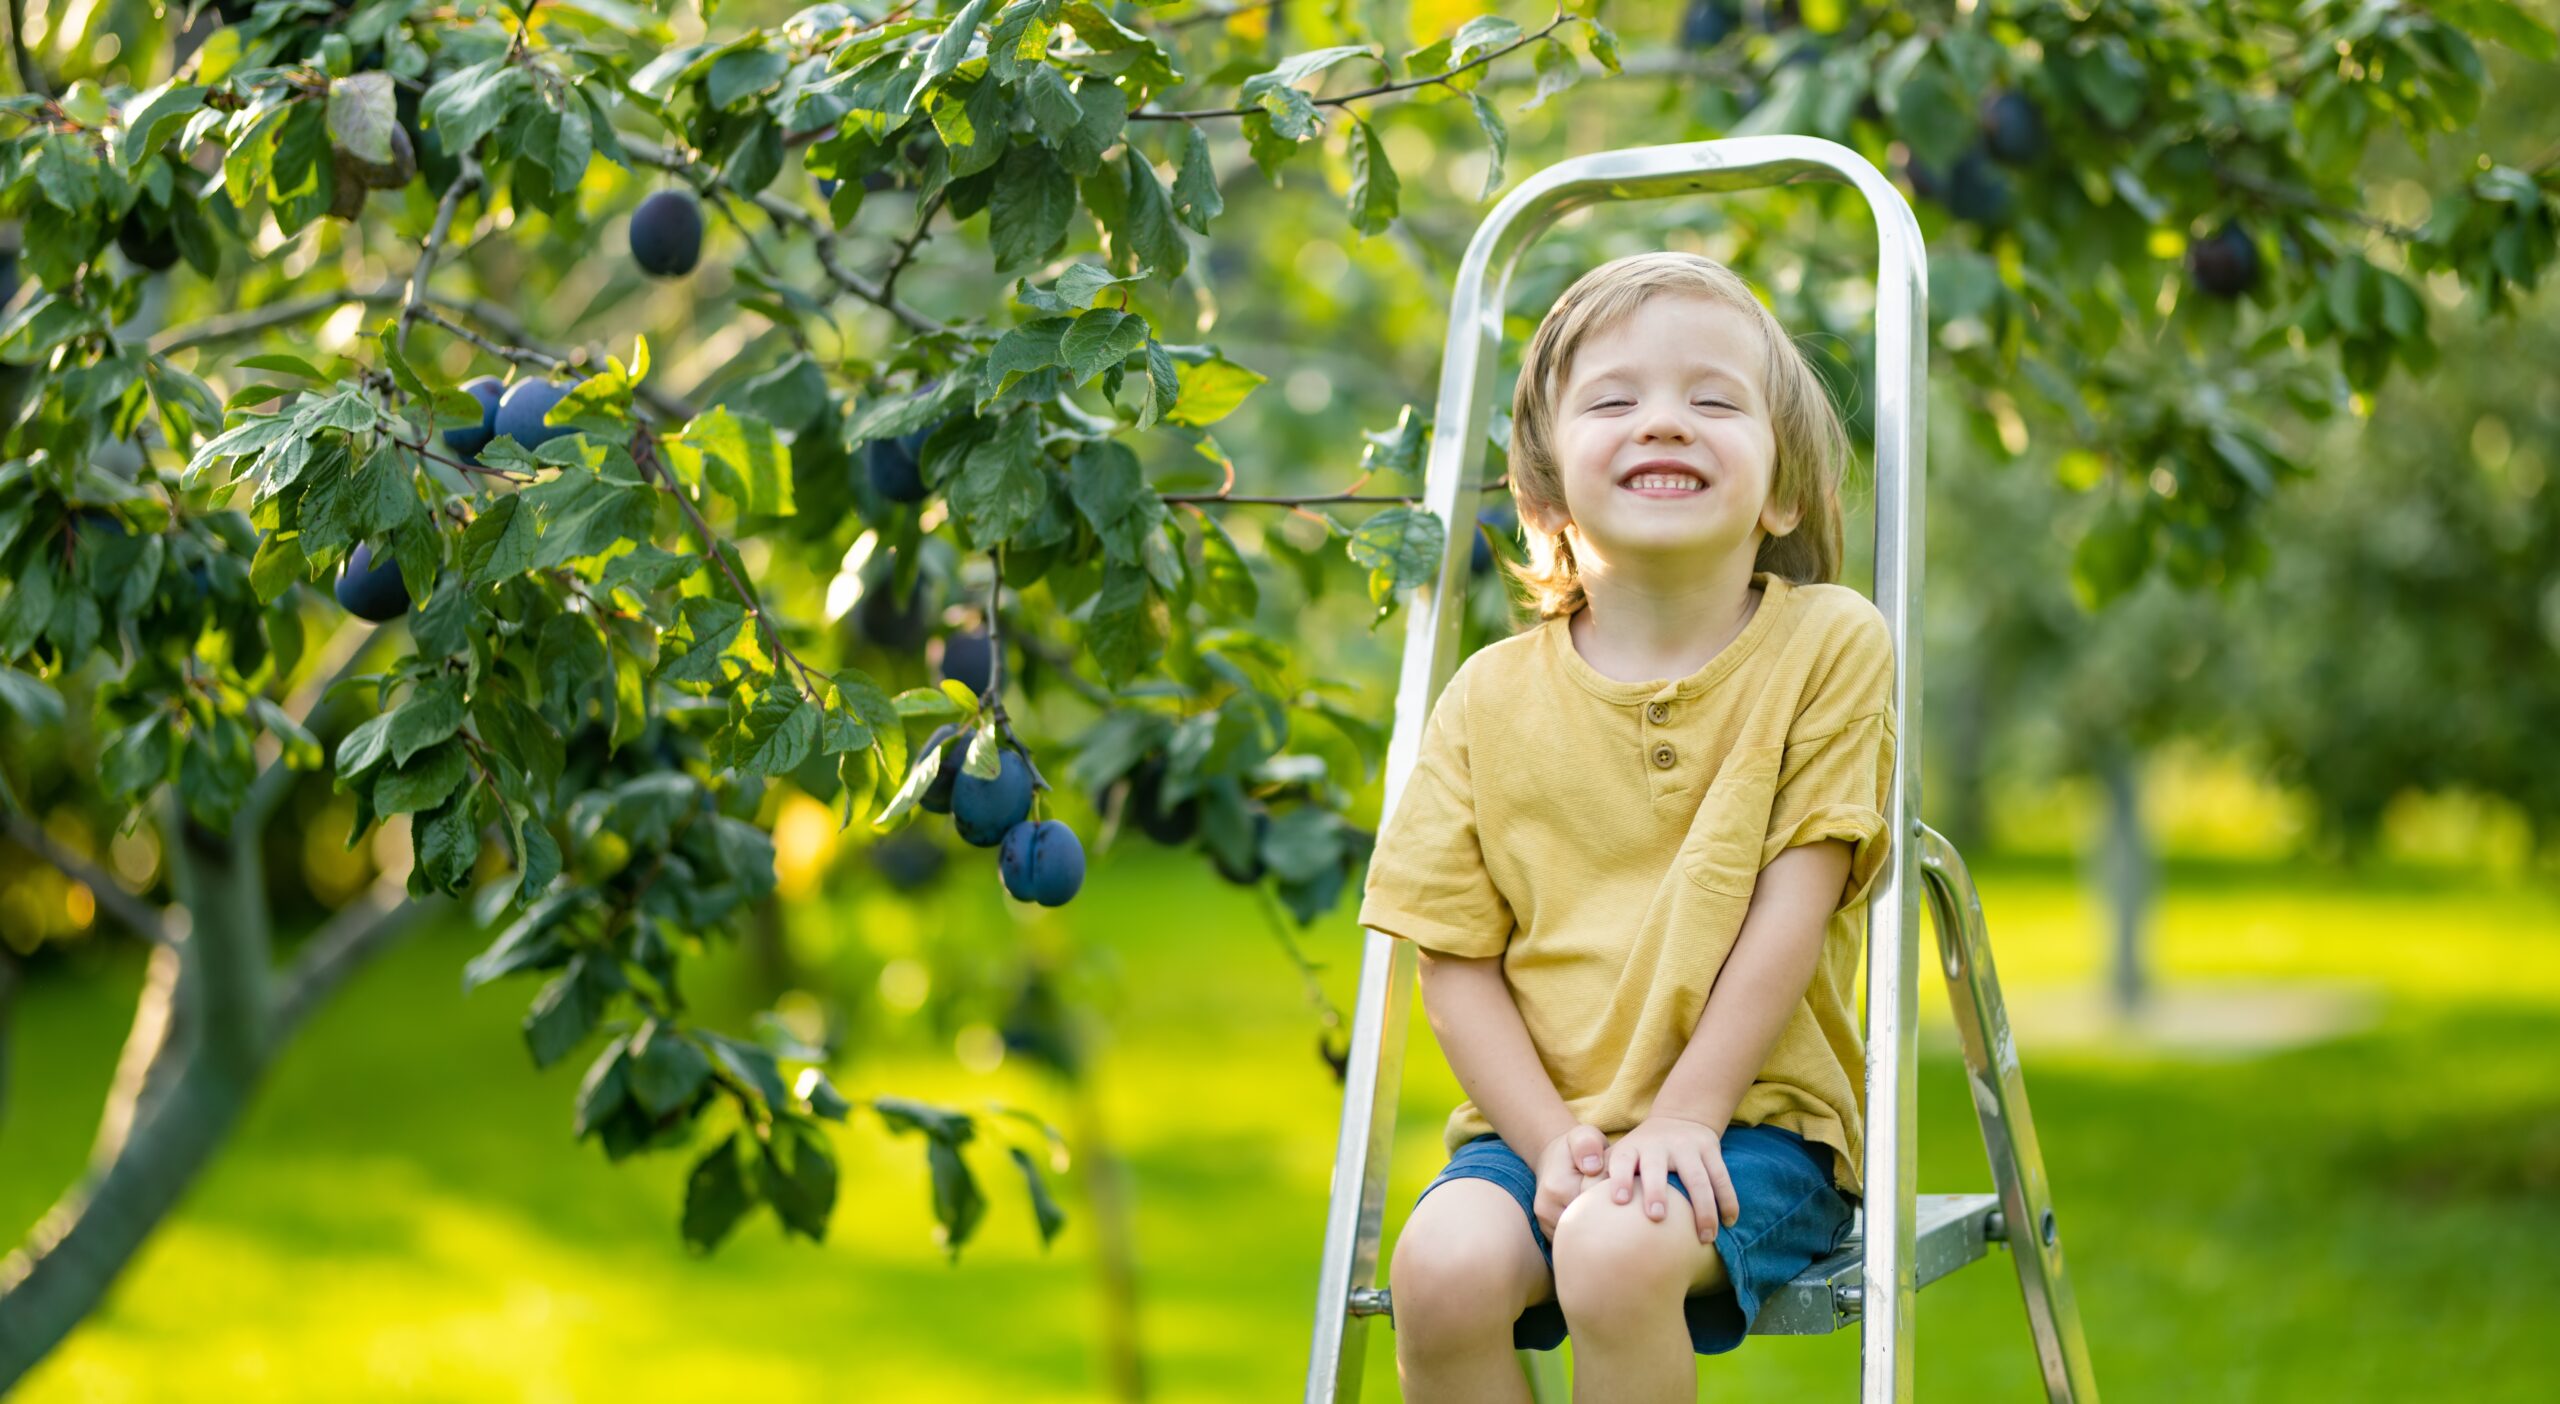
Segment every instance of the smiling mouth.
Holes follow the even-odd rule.
[[[1649,496],[1693,495],[1706,490],[1705,481],[1691,474],[1664,470],[1643,472],[1632,475],[1619,486],[1625,489]]]

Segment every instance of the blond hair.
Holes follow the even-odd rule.
[[[1723,264],[1693,253],[1658,251],[1620,257],[1583,275],[1555,302],[1528,344],[1515,389],[1508,478],[1522,519],[1528,560],[1503,564],[1507,574],[1522,585],[1541,620],[1571,614],[1586,602],[1570,539],[1574,526],[1545,534],[1532,525],[1532,513],[1562,519],[1567,509],[1554,442],[1555,405],[1575,356],[1590,337],[1620,322],[1656,294],[1698,295],[1741,312],[1759,328],[1765,350],[1765,393],[1776,443],[1770,502],[1796,513],[1796,526],[1785,535],[1764,538],[1754,565],[1799,584],[1835,581],[1841,568],[1843,532],[1840,484],[1851,453],[1847,432],[1811,363],[1745,281]]]

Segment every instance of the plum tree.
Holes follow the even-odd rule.
[[[481,451],[495,438],[498,412],[507,389],[504,381],[497,377],[484,375],[463,384],[460,389],[478,401],[483,407],[483,418],[479,425],[445,429],[441,435],[445,444],[466,461],[478,464]]]
[[[2190,244],[2187,255],[2188,270],[2196,285],[2207,294],[2226,300],[2241,298],[2255,286],[2261,273],[2261,258],[2255,242],[2236,221],[2223,224],[2211,234]]]
[[[695,43],[614,43],[577,9],[273,3],[198,59],[172,60],[152,6],[96,6],[90,23],[22,26],[31,91],[0,94],[0,212],[25,274],[0,338],[0,685],[7,791],[102,835],[155,821],[161,871],[96,906],[182,961],[141,984],[137,1028],[193,1027],[105,1120],[133,1127],[0,1270],[0,1394],[98,1305],[312,1010],[412,922],[489,923],[465,982],[536,981],[523,1031],[534,1067],[592,1058],[564,1110],[607,1158],[690,1145],[680,1234],[704,1250],[765,1209],[792,1235],[822,1237],[837,1200],[827,1067],[719,1029],[682,988],[690,960],[780,901],[769,821],[811,799],[895,836],[950,758],[947,804],[993,848],[1039,804],[1045,748],[1065,741],[1082,790],[1107,792],[1137,757],[1178,757],[1184,800],[1132,816],[1311,924],[1339,905],[1363,840],[1346,822],[1385,760],[1380,694],[1341,678],[1337,615],[1382,622],[1450,560],[1446,525],[1411,497],[1312,480],[1357,427],[1410,477],[1434,428],[1386,374],[1348,382],[1333,415],[1235,414],[1270,376],[1229,348],[1337,344],[1382,367],[1428,364],[1442,330],[1363,297],[1308,295],[1300,252],[1483,215],[1439,181],[1396,180],[1397,152],[1445,156],[1468,122],[1487,140],[1490,201],[1514,160],[1723,135],[1732,103],[1563,112],[1590,68],[1621,78],[1617,38],[1591,13],[1455,31],[1417,49],[1364,12],[1333,16],[1320,51],[1116,10],[1055,46],[1056,6],[934,5],[887,24],[720,14]],[[1933,394],[1982,442],[2017,424],[2116,476],[2072,568],[2094,606],[2153,572],[2198,588],[2265,557],[2257,506],[2317,465],[2280,434],[2294,414],[2425,364],[2438,276],[2460,284],[2466,317],[2505,308],[2551,264],[2560,177],[2478,156],[2522,143],[2450,138],[2488,90],[2467,27],[2528,56],[2548,35],[2492,6],[2402,6],[2337,52],[2328,22],[2126,24],[2102,7],[2005,6],[1994,23],[1917,24],[1887,6],[1825,6],[1820,78],[1773,72],[1812,46],[1731,41],[1789,8],[1708,0],[1720,75],[1796,102],[1757,125],[1837,139],[1878,164],[1923,152],[1954,220],[1929,219],[1933,319],[1981,321],[1932,356]],[[588,285],[619,211],[656,185],[690,190],[742,256],[657,348],[637,334],[666,301]],[[2155,355],[2194,336],[2179,300],[2125,296],[2175,272],[2163,248],[2236,204],[2284,259],[2209,358]],[[292,887],[293,819],[320,789],[355,806],[358,864],[395,815],[411,860],[334,906],[326,940],[283,941],[266,895]],[[1839,210],[1811,185],[1755,193],[1742,273],[1808,307],[1848,307],[1872,273],[1818,248]],[[2054,131],[2131,133],[2096,171],[2011,185],[1973,95],[2032,91]],[[956,1257],[983,1201],[960,1146],[997,1140],[998,1119],[882,1096],[869,1109],[932,1143],[938,1224]],[[962,604],[1029,662],[1021,706],[934,682],[929,639]],[[2359,163],[2382,131],[2410,133],[2435,217],[2411,230],[2369,212]],[[913,195],[871,230],[808,213],[774,184],[790,165]],[[422,590],[383,638],[313,603],[356,562]],[[113,250],[137,207],[204,277],[153,275]],[[1871,404],[1872,335],[1853,313],[1835,329],[1848,402]],[[1307,84],[1365,53],[1404,78],[1323,100]],[[63,515],[106,501],[131,530],[64,545]],[[823,624],[847,551],[868,534],[857,608]],[[1028,775],[1025,810],[976,816],[972,793]],[[1274,507],[1327,544],[1225,527]],[[438,441],[477,407],[490,439],[472,461]],[[1469,103],[1371,102],[1464,75]],[[456,381],[512,376],[495,414]],[[577,379],[575,426],[542,424]],[[1283,182],[1319,162],[1351,180]],[[1535,84],[1542,112],[1496,89]]]
[[[1002,840],[1005,832],[1028,817],[1035,792],[1029,767],[1018,751],[1008,748],[1001,750],[998,775],[987,780],[968,774],[964,766],[955,777],[951,798],[951,812],[956,832],[963,841],[979,848],[996,847]]]
[[[999,874],[1005,890],[1016,899],[1054,908],[1072,899],[1081,887],[1085,870],[1085,857],[1081,842],[1071,827],[1060,820],[1020,821],[1004,832],[999,851]]]
[[[508,437],[529,451],[573,431],[565,426],[545,424],[546,415],[575,387],[573,380],[527,379],[518,382],[506,391],[491,422],[493,437]]]
[[[635,262],[645,272],[658,277],[678,277],[689,273],[698,265],[704,233],[704,221],[699,199],[688,189],[659,190],[645,199],[631,217],[629,228],[630,247]]]
[[[369,543],[359,543],[350,554],[335,586],[335,597],[352,615],[376,623],[387,622],[409,612],[411,601],[397,558],[391,555],[375,556]]]

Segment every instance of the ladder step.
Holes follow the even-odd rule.
[[[1862,1284],[1861,1246],[1854,1238],[1831,1256],[1814,1264],[1764,1301],[1752,1334],[1789,1335],[1827,1334],[1859,1321]],[[1927,1195],[1916,1195],[1915,1264],[1917,1285],[1921,1287],[1985,1256],[1990,1243],[2003,1237],[1996,1194]]]
[[[1752,1334],[1797,1335],[1824,1334],[1858,1322],[1862,1273],[1861,1246],[1854,1237],[1829,1257],[1814,1264],[1764,1301]],[[1916,1283],[1922,1287],[1986,1255],[1989,1243],[2002,1239],[1998,1198],[1991,1194],[1916,1195]],[[1391,1289],[1358,1287],[1349,1294],[1348,1311],[1351,1316],[1392,1316]]]

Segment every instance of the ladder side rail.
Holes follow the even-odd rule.
[[[1998,982],[1979,897],[1958,849],[1930,828],[1922,833],[1922,854],[1943,972],[1964,1050],[1968,1083],[2002,1210],[2004,1235],[2013,1253],[2046,1394],[2053,1404],[2094,1404],[2098,1396],[2054,1215],[2051,1191],[2023,1084],[2022,1071]]]
[[[1361,980],[1345,1077],[1345,1101],[1332,1177],[1306,1393],[1307,1404],[1358,1404],[1383,1231],[1384,1207],[1418,957],[1407,942],[1365,928]],[[1563,209],[1523,220],[1522,187],[1481,227],[1471,243],[1455,285],[1426,471],[1425,504],[1445,523],[1474,521],[1492,383],[1499,359],[1504,295],[1519,249]],[[1454,528],[1446,532],[1440,573],[1430,590],[1417,590],[1408,601],[1393,728],[1385,761],[1380,832],[1384,832],[1418,756],[1431,709],[1456,666],[1472,557],[1470,538]]]

